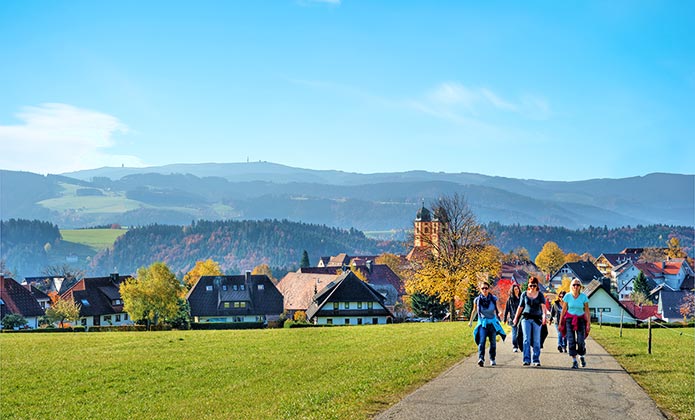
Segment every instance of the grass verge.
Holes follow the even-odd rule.
[[[181,331],[145,333],[0,334],[0,372],[2,383],[0,390],[0,409],[3,419],[28,418],[137,418],[164,419],[182,418],[219,419],[239,418],[254,419],[365,419],[382,410],[475,350],[469,327],[463,323],[414,323],[396,325],[341,328],[216,331]]]
[[[619,337],[619,328],[604,326],[600,329],[595,325],[590,335],[603,346],[647,392],[661,409],[672,418],[683,419],[695,419],[695,366],[695,332],[693,328],[666,329],[657,327],[652,330],[652,354],[648,354],[648,329],[623,329],[623,337]]]

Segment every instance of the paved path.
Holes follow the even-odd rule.
[[[556,332],[551,328],[541,355],[541,367],[522,367],[522,353],[513,353],[510,342],[498,342],[497,366],[490,367],[487,359],[484,368],[477,366],[477,352],[423,386],[386,411],[376,416],[377,420],[425,419],[429,420],[474,419],[540,420],[601,419],[638,419],[642,420],[666,418],[642,389],[603,348],[590,337],[587,341],[587,367],[576,370],[570,369],[572,359],[565,353],[558,353],[556,346]]]

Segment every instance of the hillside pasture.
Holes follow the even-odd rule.
[[[693,364],[695,360],[695,330],[691,328],[663,328],[655,327],[652,331],[652,353],[648,355],[648,332],[647,328],[633,329],[623,329],[623,337],[619,336],[618,327],[593,326],[591,336],[604,347],[647,392],[661,409],[669,413],[671,418],[684,419],[695,419],[695,380]]]
[[[137,418],[160,419],[185,418],[218,419],[240,418],[255,419],[365,419],[382,410],[475,350],[470,328],[463,323],[413,323],[407,324],[325,328],[209,331],[136,332],[128,333],[0,334],[0,369],[3,385],[0,389],[0,409],[3,419],[36,418]]]
[[[122,236],[128,230],[122,229],[68,229],[62,230],[61,228],[60,232],[65,242],[81,244],[89,247],[97,252],[107,248],[110,248],[118,237]]]

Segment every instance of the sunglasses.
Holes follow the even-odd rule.
[[[532,288],[536,288],[539,287],[535,284],[531,284],[527,287]]]
[[[572,284],[572,287],[579,287],[582,285],[578,284]]]
[[[481,290],[487,290],[490,288],[486,287],[481,287]]]

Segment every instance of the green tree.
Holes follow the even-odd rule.
[[[441,299],[436,295],[428,295],[418,292],[410,296],[410,302],[413,313],[418,317],[426,317],[431,319],[435,318],[440,319],[446,314],[447,304],[441,302]]]
[[[57,298],[46,311],[46,315],[50,322],[53,323],[58,322],[60,328],[64,327],[64,322],[73,322],[80,319],[80,313],[81,305],[70,299]]]
[[[565,262],[565,254],[555,242],[549,241],[544,244],[542,249],[537,256],[535,260],[535,263],[544,273],[551,274],[555,273]]]
[[[120,291],[124,304],[124,309],[133,320],[147,320],[148,328],[150,324],[158,325],[163,319],[176,317],[179,310],[179,298],[183,287],[165,263],[161,262],[156,262],[148,267],[142,267],[138,269],[137,276],[121,284]]]
[[[1,323],[3,328],[8,329],[20,328],[27,325],[27,321],[22,315],[18,314],[11,313],[6,315],[2,319]]]
[[[197,261],[195,265],[184,277],[184,283],[188,289],[192,288],[199,280],[203,276],[218,276],[223,275],[222,271],[219,264],[211,259],[208,259],[204,261]]]
[[[310,262],[308,252],[305,250],[303,250],[300,265],[300,267],[304,268],[309,267],[310,267]]]
[[[649,291],[650,292],[646,277],[641,270],[633,282],[633,290],[631,294],[631,299],[636,303],[640,303],[644,303],[644,300],[648,300]],[[641,300],[640,302],[637,300]],[[641,298],[644,297],[644,299]]]
[[[464,197],[454,193],[454,196],[442,196],[434,203],[433,212],[441,226],[438,237],[434,240],[426,234],[424,238],[427,250],[424,257],[415,263],[414,276],[406,282],[406,290],[411,294],[419,292],[432,296],[438,295],[442,302],[448,302],[452,322],[455,317],[455,302],[457,298],[466,300],[468,287],[471,283],[475,284],[481,279],[486,279],[491,275],[497,275],[501,267],[501,252],[491,244],[491,238],[477,220]]]
[[[476,296],[477,297],[479,293],[477,285],[473,283],[468,284],[467,297],[463,307],[463,314],[467,319],[471,319],[471,315],[473,308],[473,302]]]

